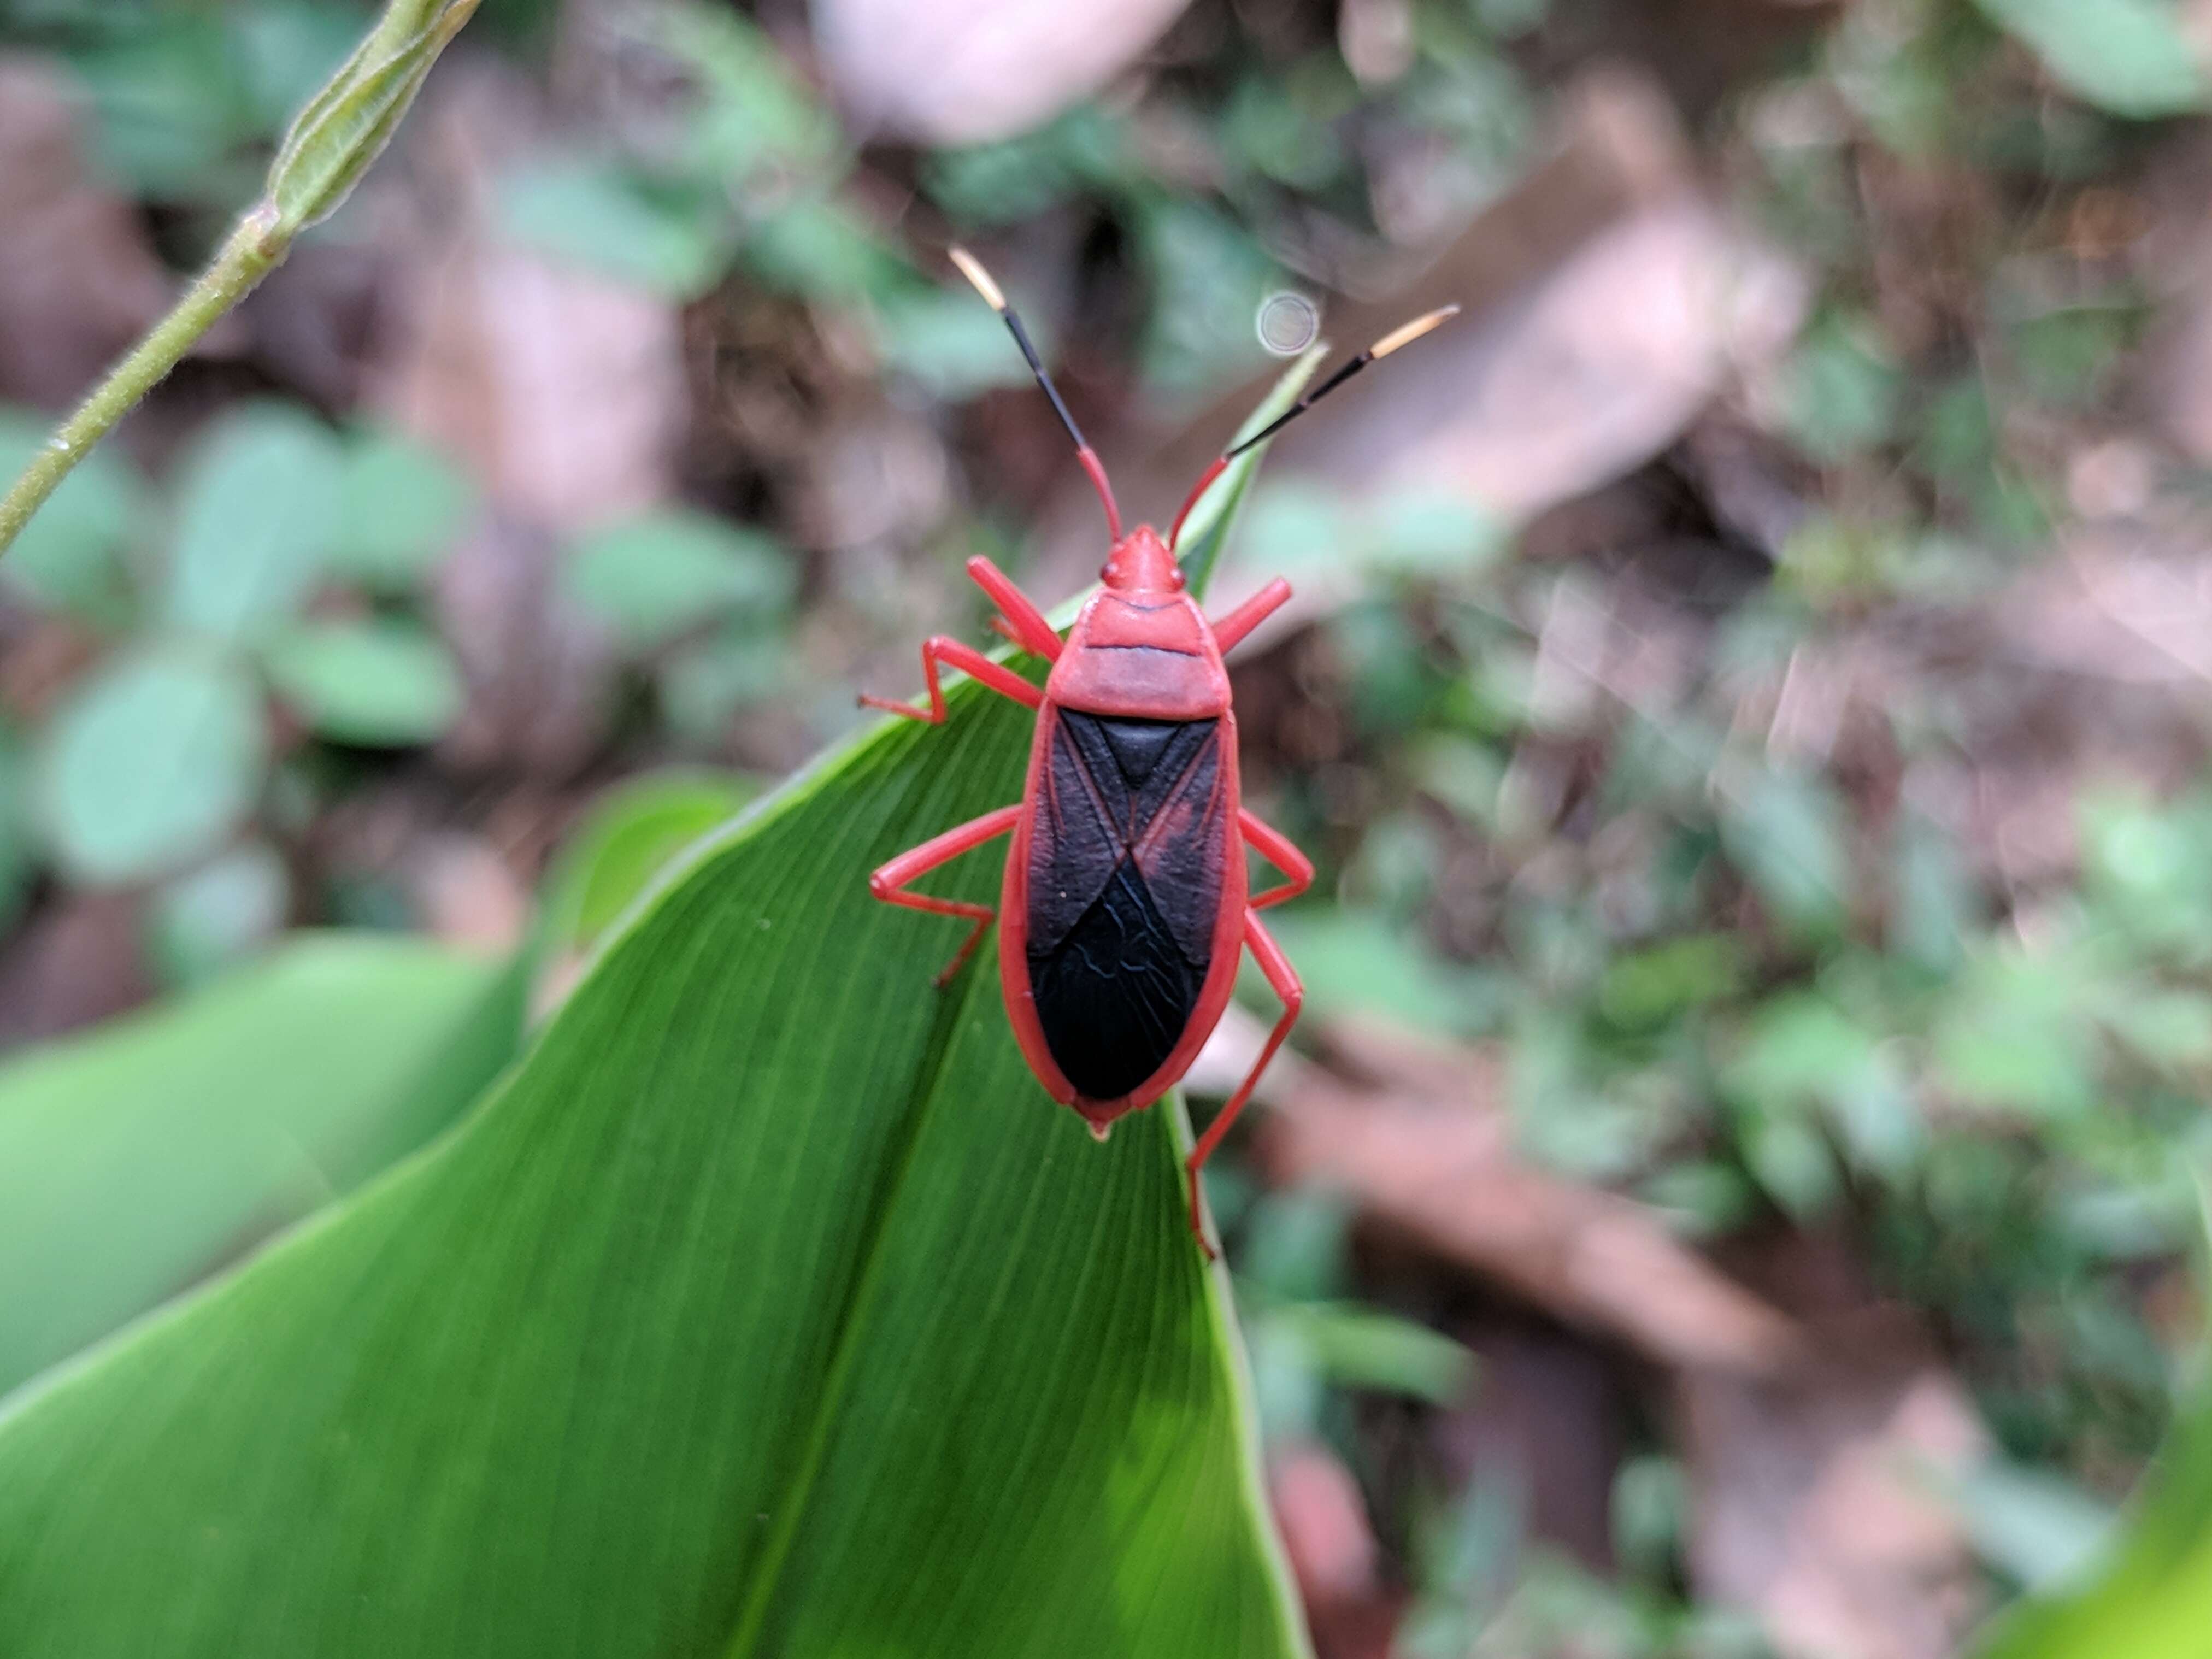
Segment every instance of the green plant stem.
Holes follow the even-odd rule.
[[[173,367],[218,319],[243,299],[286,256],[291,238],[280,228],[275,208],[264,202],[242,218],[209,267],[161,321],[109,374],[60,428],[0,501],[0,556],[70,471]]]

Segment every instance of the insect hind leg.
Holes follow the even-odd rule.
[[[1022,808],[1015,805],[993,811],[939,836],[885,863],[869,876],[870,890],[882,902],[930,913],[972,919],[975,924],[949,963],[933,981],[940,990],[957,975],[994,921],[997,912],[990,906],[910,891],[906,884],[1013,829]]]
[[[1303,984],[1285,953],[1251,907],[1245,911],[1245,942],[1271,987],[1285,1004],[1284,1011],[1245,1079],[1197,1141],[1186,1163],[1192,1231],[1210,1261],[1218,1254],[1206,1233],[1200,1176],[1203,1166],[1224,1138],[1249,1099],[1258,1082],[1299,1017],[1304,996]]]

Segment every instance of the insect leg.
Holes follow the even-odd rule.
[[[1001,631],[1024,649],[1050,660],[1057,660],[1063,641],[1036,605],[988,558],[978,555],[968,560],[966,568],[970,579],[984,590],[1001,611],[1006,626]]]
[[[886,902],[933,913],[974,919],[975,927],[945,969],[936,976],[935,984],[941,988],[957,974],[995,918],[995,911],[988,905],[944,898],[908,890],[906,884],[1012,829],[1020,816],[1020,805],[1012,805],[993,811],[948,831],[890,860],[872,873],[868,881],[874,896]]]
[[[1036,686],[958,641],[942,635],[927,638],[921,647],[921,659],[932,708],[926,714],[898,701],[862,694],[858,700],[861,705],[931,724],[942,724],[946,717],[946,708],[939,678],[939,663],[948,663],[996,690],[1034,709],[1041,705],[1043,695]]]
[[[1218,649],[1224,655],[1292,596],[1290,583],[1279,577],[1211,626]]]
[[[1291,841],[1247,810],[1239,810],[1239,829],[1245,841],[1268,863],[1287,877],[1286,882],[1251,898],[1250,908],[1255,911],[1287,901],[1310,889],[1315,874],[1312,864]]]
[[[1294,969],[1251,906],[1245,912],[1245,942],[1268,982],[1285,1006],[1255,1064],[1237,1090],[1199,1139],[1187,1161],[1191,1226],[1210,1261],[1218,1254],[1206,1237],[1202,1218],[1200,1172],[1247,1103],[1258,1081],[1300,1015],[1305,993]]]

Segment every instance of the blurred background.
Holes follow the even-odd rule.
[[[1213,591],[1217,606],[1283,573],[1300,594],[1236,664],[1250,795],[1322,870],[1278,929],[1310,987],[1309,1018],[1212,1182],[1256,1372],[1275,1504],[1325,1658],[1674,1655],[1937,1659],[2021,1591],[2060,1583],[2095,1551],[2185,1399],[2201,1329],[2195,1172],[2212,1151],[2212,7],[2110,0],[488,0],[369,180],[68,484],[0,568],[0,1046],[33,1044],[213,982],[305,927],[388,929],[492,962],[539,938],[538,1009],[645,870],[859,723],[854,693],[912,694],[922,634],[984,635],[960,560],[987,552],[1050,605],[1089,581],[1103,545],[1095,503],[1007,337],[942,258],[965,240],[1021,307],[1133,516],[1159,520],[1315,328],[1345,351],[1447,300],[1466,314],[1339,395],[1277,445]],[[0,473],[156,315],[257,190],[274,138],[368,21],[333,0],[0,0]],[[1226,1093],[1273,1012],[1257,995],[1193,1076],[1197,1110]],[[595,894],[568,849],[614,837],[632,869]]]

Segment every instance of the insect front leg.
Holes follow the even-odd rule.
[[[1218,1254],[1205,1234],[1200,1178],[1201,1168],[1224,1139],[1249,1099],[1260,1079],[1300,1015],[1304,994],[1302,982],[1284,952],[1255,913],[1255,907],[1246,907],[1244,941],[1268,982],[1285,1004],[1283,1012],[1247,1077],[1198,1140],[1186,1163],[1192,1230],[1210,1261]]]
[[[996,917],[991,906],[934,896],[907,890],[908,883],[970,850],[1014,829],[1022,808],[1015,805],[992,812],[945,833],[890,860],[870,875],[869,884],[875,897],[886,902],[930,913],[971,918],[975,925],[946,967],[936,977],[934,984],[941,989],[958,972]]]
[[[1211,626],[1218,649],[1225,655],[1292,596],[1290,583],[1279,577],[1272,580],[1266,587]]]
[[[1312,864],[1289,839],[1246,810],[1239,810],[1239,828],[1246,843],[1287,878],[1285,883],[1252,897],[1249,907],[1255,911],[1294,898],[1311,887],[1315,872]]]
[[[1003,615],[994,622],[997,630],[1026,651],[1056,662],[1064,643],[1038,608],[1017,585],[986,557],[976,556],[966,562],[968,575],[994,601]]]
[[[931,707],[927,714],[901,702],[866,694],[860,696],[860,704],[930,724],[942,724],[946,717],[946,707],[939,677],[939,664],[950,664],[997,691],[1035,709],[1042,705],[1042,693],[1038,688],[962,642],[946,636],[929,637],[921,646],[921,659]]]

